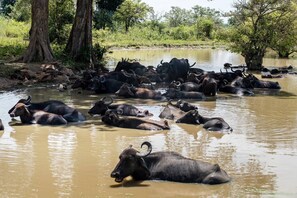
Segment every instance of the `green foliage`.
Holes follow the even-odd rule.
[[[7,16],[11,13],[12,9],[12,6],[15,4],[16,0],[2,0],[1,4],[1,8],[3,12],[3,14]]]
[[[17,0],[15,4],[12,8],[12,13],[11,11],[10,16],[14,19],[18,21],[28,22],[30,20],[31,16],[31,0]]]
[[[114,18],[125,25],[125,31],[128,32],[130,27],[131,27],[136,24],[139,23],[144,20],[148,13],[151,8],[146,4],[142,2],[140,1],[142,0],[125,0],[118,8],[115,13]]]
[[[194,27],[192,26],[177,26],[179,27],[170,28],[168,29],[168,33],[173,39],[178,40],[186,40],[193,39],[195,38]]]
[[[94,27],[97,29],[104,29],[108,27],[108,28],[112,28],[113,27],[113,23],[112,18],[114,14],[114,13],[119,6],[120,5],[122,4],[124,0],[112,0],[114,1],[106,0],[97,0],[96,3],[96,8],[94,12]]]
[[[214,29],[215,23],[212,18],[206,17],[199,17],[197,21],[196,28],[197,34],[197,38],[206,38],[210,39],[212,38],[212,34]]]
[[[95,11],[94,12],[94,16],[93,20],[94,22],[94,28],[99,29],[111,28],[113,27],[113,23],[112,19],[114,12],[115,11],[112,11],[104,9],[100,9]]]
[[[0,60],[6,60],[13,59],[21,55],[25,50],[27,48],[28,42],[18,38],[6,38],[0,37]]]
[[[0,59],[4,60],[13,58],[19,56],[26,48],[28,44],[28,38],[29,26],[30,26],[28,23],[20,22],[11,19],[7,19],[3,17],[0,17]]]
[[[272,41],[270,47],[278,53],[280,58],[288,58],[291,53],[297,52],[297,19],[296,21],[297,15],[297,2],[293,3],[289,13],[286,14],[286,17],[282,18],[283,22],[278,26],[277,26],[275,31],[274,32],[275,35],[273,36]],[[278,20],[279,16],[275,15],[273,20]]]
[[[177,7],[172,6],[170,11],[166,13],[165,14],[164,16],[166,20],[170,27],[177,27],[181,25],[190,25],[194,24],[194,20],[192,11],[190,10],[184,9]]]
[[[119,7],[118,6],[122,4],[124,0],[111,0],[113,1],[109,0],[96,0],[96,6],[97,10],[102,9],[103,9],[111,11],[117,11],[115,10]]]
[[[71,30],[71,26],[73,21],[75,12],[74,8],[74,4],[73,0],[51,0],[49,6],[49,34],[50,40],[51,42],[55,42],[60,44],[64,44],[66,43],[69,36]]]
[[[194,18],[199,20],[201,18],[206,18],[212,21],[216,24],[218,25],[222,25],[222,19],[220,18],[222,14],[221,13],[221,12],[214,9],[212,9],[208,7],[202,7],[198,5],[197,5],[192,8],[193,10],[193,16]]]
[[[233,26],[233,30],[230,38],[233,43],[234,44],[230,46],[233,51],[241,53],[245,58],[246,63],[249,69],[254,70],[262,69],[261,68],[266,49],[271,46],[276,35],[281,35],[276,33],[279,27],[283,27],[286,20],[284,20],[289,13],[292,12],[292,1],[263,0],[252,0],[247,2],[245,1],[240,1],[234,4],[234,6],[237,9],[233,12],[231,14]]]

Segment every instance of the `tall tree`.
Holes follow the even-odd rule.
[[[165,14],[164,16],[170,27],[177,27],[181,25],[191,25],[195,23],[193,16],[193,14],[191,10],[183,9],[178,7],[172,6],[170,11],[166,13]]]
[[[293,2],[294,7],[291,7],[292,11],[292,12],[285,17],[284,17],[282,25],[281,23],[274,32],[275,32],[275,36],[273,37],[272,42],[270,47],[278,53],[280,59],[281,58],[289,58],[289,57],[292,53],[297,52],[297,1],[294,2],[296,3]],[[274,20],[278,20],[276,17]]]
[[[115,14],[115,19],[119,21],[124,23],[125,27],[125,31],[128,32],[130,27],[139,22],[143,20],[144,20],[148,13],[152,8],[150,7],[145,3],[140,0],[125,0],[118,8]]]
[[[100,29],[104,29],[107,27],[112,27],[113,25],[113,23],[112,18],[117,8],[122,4],[124,0],[112,0],[114,1],[106,0],[96,0],[96,8],[94,12],[94,24],[95,28]]]
[[[65,52],[69,54],[72,59],[76,61],[82,61],[90,63],[91,66],[93,66],[92,47],[92,8],[93,0],[77,0],[77,4],[75,17],[74,21],[68,41],[65,50]]]
[[[239,0],[233,5],[236,10],[231,13],[232,20],[234,28],[233,29],[233,33],[231,36],[231,40],[234,44],[230,47],[233,51],[241,53],[242,56],[244,56],[246,64],[249,70],[259,70],[262,68],[263,58],[265,54],[266,50],[271,44],[276,34],[275,33],[278,29],[278,27],[282,26],[285,21],[286,16],[291,13],[292,4],[292,0],[285,0],[281,1],[277,0],[252,0],[248,1],[244,0]]]
[[[49,62],[53,60],[53,54],[51,49],[50,44],[48,33],[48,6],[49,0],[32,0],[32,22],[30,32],[30,40],[29,45],[25,53],[22,58],[23,63],[24,62]]]
[[[197,19],[199,19],[201,17],[210,19],[217,24],[221,24],[223,23],[221,18],[220,17],[222,16],[221,12],[214,9],[212,9],[208,7],[204,7],[197,5],[192,8],[193,10],[193,17]]]

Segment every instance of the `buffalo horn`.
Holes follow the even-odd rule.
[[[193,67],[196,63],[195,61],[190,67]]]
[[[103,104],[109,105],[113,103],[113,98],[112,97],[108,97],[110,99],[108,100],[107,101],[107,97],[104,97],[103,96],[102,101],[105,103]]]
[[[123,69],[123,70],[120,71],[123,73],[124,77],[125,76],[129,78],[132,76],[132,75],[128,73],[128,72]]]
[[[25,102],[26,104],[31,102],[31,96],[28,96],[28,97]]]
[[[148,147],[147,152],[143,153],[144,154],[137,153],[136,155],[140,157],[146,157],[147,156],[151,153],[152,149],[152,145],[148,142],[146,141],[141,144],[141,148],[144,146],[142,145],[146,145]]]
[[[230,67],[232,72],[234,72],[233,67]]]
[[[117,111],[117,114],[122,115],[123,115],[124,112],[123,109],[117,109],[116,113]]]
[[[181,85],[181,82],[179,81],[175,81],[175,85],[178,87],[182,86]]]

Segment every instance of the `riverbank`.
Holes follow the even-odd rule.
[[[29,86],[33,86],[39,84],[67,84],[80,77],[73,71],[73,70],[64,66],[60,62],[46,63],[4,63],[2,62],[0,65],[0,91],[5,91],[12,90]]]

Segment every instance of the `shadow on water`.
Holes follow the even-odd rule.
[[[150,185],[148,184],[142,184],[143,181],[126,180],[125,180],[122,183],[110,185],[111,188],[127,187],[150,187]]]

